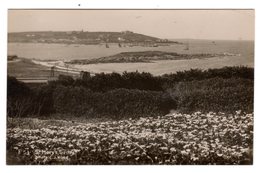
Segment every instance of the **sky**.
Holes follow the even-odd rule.
[[[143,34],[161,38],[174,39],[184,38],[187,39],[207,39],[230,40],[254,40],[254,27],[255,17],[254,10],[8,10],[8,32],[41,31],[72,31],[76,30],[93,31],[113,31],[118,32],[127,30]]]

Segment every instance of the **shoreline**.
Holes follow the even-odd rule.
[[[114,72],[118,73],[122,73],[126,71],[129,72],[133,72],[137,71],[142,72],[148,72],[156,76],[170,73],[174,73],[178,71],[188,70],[192,68],[202,69],[203,70],[211,68],[221,68],[227,66],[243,66],[254,67],[254,63],[246,60],[243,56],[226,56],[224,57],[217,57],[201,59],[194,59],[172,60],[159,60],[150,62],[120,63],[108,63],[86,64],[70,64],[66,66],[65,61],[61,60],[54,61],[50,61],[30,60],[34,63],[47,67],[51,68],[49,67],[55,66],[57,71],[66,72],[74,74],[80,74],[81,71],[86,71],[92,73],[92,74],[97,73],[110,73]]]
[[[30,60],[35,64],[36,64],[51,68],[52,67],[54,66],[56,71],[62,72],[66,72],[76,74],[80,74],[81,70],[75,68],[67,67],[66,66],[64,62],[65,61],[59,60],[55,61],[51,60],[53,61],[46,61],[34,60]]]

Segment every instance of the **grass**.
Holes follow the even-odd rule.
[[[46,67],[40,65],[34,64],[31,60],[25,59],[21,59],[21,61],[20,61],[9,63],[8,64],[7,71],[8,69],[8,75],[19,77],[34,76],[40,77],[43,76],[49,76],[50,74],[50,69]]]
[[[48,67],[33,63],[30,59],[20,58],[19,57],[19,61],[8,63],[7,68],[8,75],[16,77],[33,77],[37,78],[46,77],[50,76],[51,72],[51,69]],[[55,71],[55,76],[57,76],[61,74],[66,75],[68,74],[65,72],[61,72]]]

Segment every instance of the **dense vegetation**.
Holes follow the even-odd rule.
[[[203,112],[214,111],[231,112],[239,110],[253,112],[254,69],[246,67],[227,67],[219,69],[211,69],[203,71],[196,69],[159,76],[153,76],[149,73],[129,72],[121,74],[115,73],[107,74],[101,73],[91,77],[89,73],[85,72],[80,79],[74,79],[69,76],[60,75],[59,80],[51,82],[49,84],[33,88],[29,87],[12,77],[8,76],[8,94],[7,99],[8,101],[7,112],[9,116],[24,117],[22,116],[36,115],[43,116],[55,114],[70,114],[74,116],[97,117],[103,117],[117,119],[132,117],[153,116],[164,115],[174,109],[184,112],[202,111]]]
[[[235,110],[239,110],[241,109],[246,111],[253,110],[253,82],[252,80],[236,78],[227,79],[217,78],[211,78],[213,79],[208,79],[200,81],[181,82],[177,84],[174,88],[170,89],[171,96],[177,100],[178,109],[183,112],[192,112],[195,110],[202,110],[208,112],[213,110],[217,112],[222,111],[227,112],[231,112]]]

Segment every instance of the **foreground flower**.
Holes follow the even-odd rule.
[[[253,114],[246,114],[239,111],[234,115],[220,113],[218,114],[212,112],[205,114],[198,112],[190,115],[186,114],[172,114],[165,116],[153,118],[149,117],[136,120],[133,119],[92,124],[77,125],[68,127],[50,126],[39,129],[21,129],[19,128],[7,129],[7,145],[10,151],[14,152],[18,158],[22,158],[25,164],[248,164],[252,163],[253,123]]]

